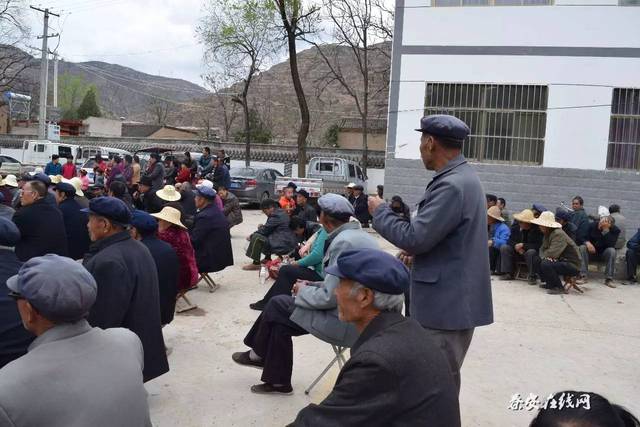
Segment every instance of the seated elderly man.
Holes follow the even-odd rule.
[[[296,419],[290,426],[354,426],[377,425],[382,426],[399,425],[460,427],[458,394],[445,357],[436,344],[417,321],[402,316],[401,312],[404,300],[403,292],[409,287],[409,271],[400,261],[385,252],[375,249],[361,249],[342,252],[335,264],[327,269],[327,274],[340,278],[336,293],[339,315],[342,321],[354,324],[360,335],[351,350],[351,357],[342,370],[331,393],[318,405],[312,404],[301,410]]]
[[[511,233],[507,244],[500,247],[500,272],[505,274],[502,280],[514,280],[513,274],[515,262],[525,260],[529,274],[528,280],[530,284],[535,285],[537,280],[534,270],[534,261],[542,244],[543,236],[538,227],[530,223],[534,218],[533,211],[526,209],[521,212],[513,215],[515,221],[511,229]]]
[[[96,282],[88,271],[80,264],[68,258],[52,254],[32,259],[24,264],[17,274],[7,280],[7,286],[16,302],[24,327],[38,337],[29,346],[27,354],[5,366],[0,372],[0,426],[95,426],[151,426],[146,392],[143,383],[143,348],[137,336],[126,329],[116,328],[106,330],[91,327],[86,319],[98,293]]]
[[[544,237],[542,244],[540,253],[541,259],[537,260],[537,268],[542,280],[545,284],[540,286],[548,290],[549,294],[561,294],[566,292],[561,281],[561,277],[566,276],[575,276],[579,275],[580,259],[578,248],[574,241],[561,229],[561,225],[555,221],[555,216],[552,212],[548,211],[542,213],[539,218],[532,220],[532,224],[538,225]]]
[[[241,365],[264,368],[261,379],[264,383],[250,387],[252,392],[263,394],[292,394],[291,378],[293,362],[293,352],[292,337],[309,333],[325,341],[342,346],[351,346],[357,337],[357,332],[352,324],[341,322],[338,317],[336,298],[334,292],[339,280],[334,276],[328,276],[321,282],[297,282],[292,289],[293,296],[287,295],[279,295],[271,298],[247,335],[243,342],[250,347],[250,351],[234,353],[232,357],[235,362]],[[325,245],[326,249],[323,260],[324,267],[334,265],[339,255],[346,250],[360,248],[377,248],[378,245],[374,238],[362,230],[359,223],[348,221],[354,212],[353,205],[344,197],[334,194],[326,194],[317,201],[321,211],[320,220],[328,235]]]
[[[604,216],[598,221],[590,224],[585,242],[579,247],[582,260],[580,275],[583,281],[587,281],[588,267],[590,260],[597,260],[605,262],[605,279],[604,284],[609,287],[613,288],[617,287],[613,281],[615,273],[616,244],[621,230],[615,225],[613,219],[609,216]]]
[[[556,210],[555,215],[556,221],[562,225],[562,229],[572,240],[576,241],[577,230],[577,226],[570,221],[572,217],[571,212],[564,208],[558,207]]]

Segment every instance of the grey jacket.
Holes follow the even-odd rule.
[[[385,238],[398,247],[415,256],[412,271],[411,296],[410,307],[412,316],[425,327],[448,330],[462,330],[493,323],[491,286],[487,242],[487,221],[485,193],[475,172],[461,154],[435,174],[426,189],[423,199],[419,202],[416,215],[408,222],[398,217],[388,205],[382,205],[374,212],[373,227]]]
[[[289,227],[290,217],[283,209],[277,208],[272,215],[268,216],[266,223],[258,228],[257,233],[267,238],[269,244],[269,248],[271,252],[277,255],[283,255],[291,253],[296,247],[297,242],[296,237],[292,230]]]
[[[142,378],[143,352],[141,343],[135,334],[125,329],[118,328],[105,330],[91,327],[84,319],[73,324],[61,324],[47,331],[30,344],[27,354],[5,366],[0,372],[0,425],[22,427],[70,427],[151,426],[147,397]]]
[[[313,335],[324,341],[338,345],[351,347],[358,337],[358,333],[354,325],[340,321],[338,317],[337,302],[334,291],[340,281],[337,277],[327,274],[324,280],[302,289],[295,299],[296,307],[290,319]],[[335,264],[340,253],[348,249],[378,248],[378,244],[374,238],[361,229],[360,223],[351,222],[343,225],[329,234],[325,244],[325,252],[323,260],[324,269]]]

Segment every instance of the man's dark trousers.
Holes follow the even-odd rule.
[[[245,345],[253,349],[255,353],[263,359],[264,366],[261,380],[266,383],[273,384],[290,385],[293,365],[293,348],[292,337],[307,334],[308,332],[289,319],[295,308],[294,298],[286,294],[272,297],[244,340]]]
[[[527,266],[529,272],[529,276],[535,276],[535,268],[534,261],[538,254],[538,251],[534,249],[529,249],[522,255],[516,252],[513,246],[507,245],[503,245],[500,249],[500,273],[512,274],[514,271],[515,260],[524,260]]]
[[[295,284],[297,280],[305,280],[313,282],[324,280],[315,271],[305,267],[294,265],[284,265],[279,270],[278,277],[267,293],[265,295],[262,301],[266,304],[272,298],[279,295],[285,295],[290,296],[293,285]]]
[[[640,255],[637,251],[631,249],[627,249],[626,254],[626,258],[627,274],[626,278],[629,280],[636,277],[636,271],[638,266]]]
[[[541,261],[539,271],[542,281],[546,283],[549,288],[563,288],[560,276],[575,276],[579,275],[579,269],[570,263],[558,261],[550,261],[545,259]]]

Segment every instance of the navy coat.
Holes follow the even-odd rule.
[[[24,206],[17,210],[13,217],[13,221],[18,228],[21,234],[21,240],[15,247],[15,252],[21,262],[25,262],[29,259],[51,253],[63,256],[68,256],[67,240],[64,222],[62,215],[58,207],[49,203],[44,199],[40,199],[30,205]]]
[[[176,301],[178,291],[179,261],[177,254],[170,244],[159,239],[154,235],[144,237],[141,241],[147,248],[151,254],[155,262],[158,276],[161,325],[170,324],[174,317]]]
[[[233,256],[230,233],[229,223],[223,213],[213,204],[209,204],[196,214],[193,230],[191,232],[191,241],[195,252],[198,269],[199,272],[218,272],[229,266],[233,265]]]
[[[124,327],[137,334],[142,343],[144,351],[144,369],[143,374],[145,382],[166,373],[169,369],[161,327],[158,277],[155,262],[148,249],[141,243],[131,238],[127,232],[123,231],[92,244],[82,263],[96,280],[98,288],[97,298],[90,312],[88,320],[90,324],[104,329],[118,327]]]
[[[351,357],[342,369],[330,394],[318,405],[312,404],[301,410],[296,419],[290,426],[330,426],[335,427],[346,426],[407,426],[456,427],[461,426],[457,389],[450,374],[450,369],[443,353],[415,320],[405,318],[399,313],[381,312],[367,326],[351,349]]]
[[[6,280],[13,275],[17,274],[22,264],[18,259],[13,251],[9,249],[0,249],[0,368],[12,361],[26,354],[28,347],[36,337],[25,329],[18,311],[16,302],[8,294],[9,290],[6,286]]]
[[[383,204],[373,213],[373,227],[383,237],[396,246],[414,256],[412,272],[410,311],[412,316],[425,327],[448,330],[463,330],[493,323],[492,297],[487,240],[487,218],[485,193],[476,173],[461,154],[434,175],[418,205],[417,212],[410,222],[400,218],[392,211],[389,205]]]
[[[64,220],[69,256],[73,259],[82,259],[89,249],[91,242],[87,227],[88,215],[81,211],[81,206],[73,199],[67,199],[58,205]]]

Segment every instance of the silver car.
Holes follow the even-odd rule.
[[[0,155],[0,173],[4,176],[11,174],[16,175],[14,176],[19,177],[23,171],[22,165],[19,161],[12,157],[5,155]]]
[[[283,175],[280,172],[274,169],[254,167],[234,168],[230,169],[231,181],[231,185],[229,189],[239,200],[240,202],[257,203],[275,196],[275,180]]]

